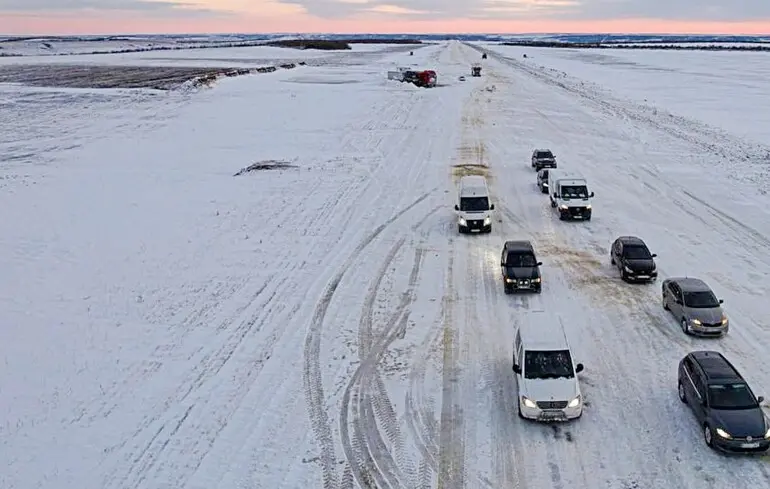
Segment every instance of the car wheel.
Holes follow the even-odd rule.
[[[627,274],[625,270],[621,270],[620,272],[622,280],[627,282],[629,279]]]
[[[689,335],[691,334],[689,325],[686,319],[684,317],[681,321],[681,327],[684,334]]]
[[[616,263],[613,256],[611,254],[611,265],[616,265]]]
[[[713,447],[713,436],[712,431],[709,425],[708,424],[704,424],[704,440],[708,447]]]
[[[686,404],[687,402],[683,384],[682,385],[681,379],[678,383],[678,395],[681,402]]]
[[[507,294],[511,294],[512,290],[511,289],[508,285],[504,285],[504,293]]]
[[[521,408],[521,404],[519,401],[518,406],[518,415],[520,419],[526,419],[522,412]]]
[[[664,310],[669,311],[670,311],[670,309],[667,303],[667,301],[665,295],[663,295],[662,298],[662,306]]]

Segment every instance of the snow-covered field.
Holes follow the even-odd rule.
[[[548,68],[555,71],[550,76],[568,75],[584,82],[598,84],[620,96],[725,129],[735,135],[766,143],[770,140],[770,113],[757,103],[770,98],[770,52],[724,52],[657,50],[538,48],[492,45],[486,46],[505,56],[524,61],[523,54],[528,56],[527,62],[534,68]]]
[[[676,364],[689,349],[719,349],[738,365],[759,394],[770,395],[768,269],[770,201],[762,161],[768,150],[740,140],[727,115],[706,124],[670,114],[664,98],[654,110],[539,66],[538,61],[492,55],[485,63],[483,78],[457,82],[481,56],[474,48],[453,41],[406,53],[348,53],[344,63],[226,79],[201,92],[101,91],[4,87],[0,95],[0,209],[0,360],[0,487],[61,489],[464,488],[729,489],[770,485],[768,457],[723,457],[706,448],[694,419],[676,396]],[[556,427],[521,421],[516,415],[516,388],[511,369],[511,347],[516,324],[543,315],[563,322],[586,370],[581,379],[587,407],[581,420]],[[683,274],[705,278],[722,298],[733,325],[723,340],[691,340],[660,307],[660,285],[623,285],[609,267],[608,245],[620,234],[639,234],[657,254],[661,278]],[[552,148],[562,167],[585,174],[597,195],[591,223],[560,223],[536,185],[528,160],[533,147]],[[486,164],[498,215],[491,235],[458,235],[452,210],[457,164]],[[504,240],[531,238],[543,262],[544,290],[540,296],[506,296],[497,265]],[[438,70],[441,87],[425,90],[384,79],[388,69],[413,63]],[[272,159],[284,168],[233,175],[242,167]],[[761,126],[760,110],[733,114]],[[713,54],[676,52],[686,60]]]

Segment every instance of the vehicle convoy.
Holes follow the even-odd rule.
[[[694,351],[687,354],[678,364],[678,394],[681,401],[689,406],[702,430],[705,443],[711,448],[731,452],[766,452],[770,447],[770,422],[764,414],[760,404],[765,400],[762,396],[756,397],[746,381],[733,364],[717,351]]]
[[[687,335],[710,336],[725,336],[729,329],[729,321],[721,306],[723,300],[717,298],[709,286],[700,279],[688,277],[673,277],[663,280],[662,285],[662,305],[665,310],[669,311],[680,323],[682,331]]]
[[[475,64],[477,65],[473,65],[471,69],[471,76],[476,77],[480,77],[481,75],[481,65]]]
[[[505,294],[509,294],[516,290],[526,290],[541,293],[542,289],[542,279],[539,267],[543,264],[537,260],[533,246],[530,241],[520,240],[522,241],[506,241],[503,247],[501,259],[501,267],[504,290]]]
[[[583,401],[577,374],[584,370],[582,363],[574,364],[571,348],[562,324],[558,322],[544,321],[538,324],[527,322],[522,323],[516,333],[514,345],[513,364],[512,368],[517,378],[518,394],[518,413],[521,418],[543,421],[565,421],[582,417]]]
[[[537,174],[537,184],[542,193],[548,193],[549,189],[548,182],[549,169],[541,169]]]
[[[551,207],[556,208],[559,214],[560,220],[577,219],[590,221],[592,217],[592,200],[594,196],[594,192],[589,192],[587,182],[584,178],[573,176],[564,176],[558,171],[553,170],[549,172],[548,181]]]
[[[654,259],[657,255],[651,253],[643,240],[635,236],[620,236],[611,244],[610,257],[611,264],[619,270],[622,280],[638,282],[642,281],[647,282],[651,282],[657,279],[658,273]]]
[[[458,221],[458,233],[467,233],[475,230],[485,233],[490,233],[492,229],[492,212],[495,207],[490,201],[490,195],[486,179],[482,176],[476,175],[469,175],[461,177],[458,187],[457,198],[457,202],[454,208],[457,213]]]
[[[532,154],[531,159],[531,167],[538,171],[544,168],[557,168],[557,163],[556,159],[554,155],[550,149],[535,149]]]

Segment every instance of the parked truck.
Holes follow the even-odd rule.
[[[411,83],[419,87],[431,88],[436,86],[437,80],[437,73],[433,70],[416,70],[400,67],[395,71],[388,71],[388,79],[403,82]]]

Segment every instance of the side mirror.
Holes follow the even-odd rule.
[[[584,370],[584,366],[582,363],[578,363],[575,369],[576,373],[579,373],[583,371]]]
[[[536,266],[542,266],[543,264],[542,262],[538,262],[537,261]]]
[[[495,210],[495,205],[493,204],[490,205],[490,210]]]
[[[589,197],[593,198],[595,195],[594,191],[593,193],[592,191],[589,196]]]
[[[519,365],[515,364],[513,364],[512,368],[513,372],[518,373],[516,374],[521,374],[521,368]]]
[[[724,302],[724,300],[723,299],[719,299],[719,304],[723,304]]]
[[[650,256],[652,256],[652,258],[656,258],[658,255],[654,253]]]
[[[455,211],[459,211],[460,209],[459,210],[459,205],[455,205],[454,208]]]
[[[765,400],[764,396],[758,396],[757,398],[757,402],[760,403],[761,403]]]
[[[500,263],[503,268],[505,265],[505,264],[502,260]]]

